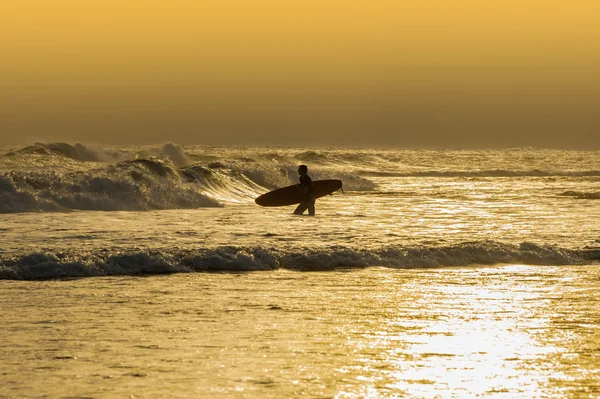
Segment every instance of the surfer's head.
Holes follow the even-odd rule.
[[[298,169],[298,173],[301,175],[306,174],[308,171],[308,167],[305,165],[299,165]]]

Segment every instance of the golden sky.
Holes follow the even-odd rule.
[[[182,143],[235,144],[374,145],[440,147],[533,145],[600,149],[600,1],[510,0],[330,1],[124,0],[4,0],[0,2],[0,142],[55,140],[116,143],[141,143],[171,141]]]

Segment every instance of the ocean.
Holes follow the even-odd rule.
[[[0,370],[0,397],[229,397],[252,398],[306,397],[364,398],[588,398],[600,396],[600,186],[600,152],[520,148],[496,150],[438,150],[183,146],[174,144],[131,146],[49,143],[24,146],[0,146]],[[315,217],[292,215],[293,207],[263,208],[253,202],[259,194],[297,182],[298,164],[307,164],[312,179],[342,179],[344,190],[317,200]]]

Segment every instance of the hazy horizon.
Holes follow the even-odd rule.
[[[13,144],[56,141],[107,144],[146,144],[172,142],[180,144],[434,148],[498,148],[531,146],[545,148],[600,149],[600,34],[600,6],[590,1],[531,1],[525,5],[514,0],[496,4],[464,0],[449,2],[438,0],[406,5],[385,1],[280,2],[148,2],[91,1],[87,2],[26,0],[0,5],[3,62],[0,66],[0,143]]]

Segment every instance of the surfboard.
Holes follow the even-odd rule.
[[[304,195],[299,185],[294,185],[274,190],[264,194],[256,198],[255,201],[258,205],[268,207],[287,206],[301,203],[304,197]],[[313,182],[316,199],[332,193],[342,188],[342,180],[318,180]]]

